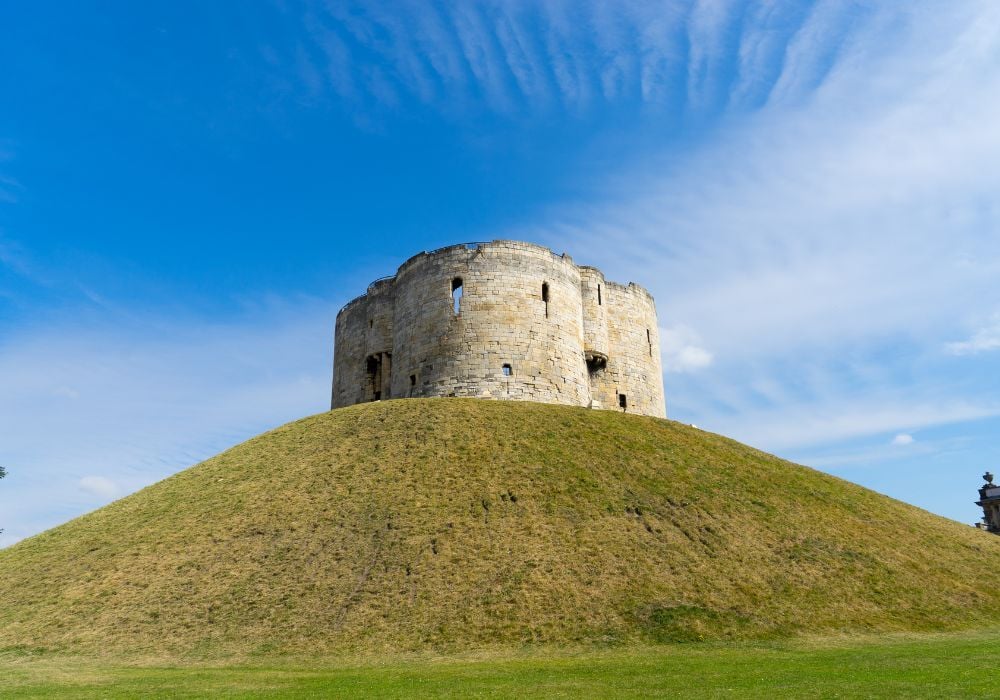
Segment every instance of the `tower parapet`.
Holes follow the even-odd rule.
[[[487,243],[461,244],[418,254],[402,264],[395,275],[372,283],[365,294],[350,302],[337,314],[332,408],[388,398],[456,396],[524,400],[605,408],[658,416],[666,415],[654,298],[639,285],[608,282],[597,268],[577,266],[569,256],[529,243],[502,240]]]

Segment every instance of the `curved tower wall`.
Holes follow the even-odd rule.
[[[525,400],[620,409],[619,394],[626,394],[626,411],[663,416],[664,405],[653,299],[640,286],[608,284],[598,269],[576,266],[568,255],[556,255],[546,248],[522,242],[496,241],[490,243],[459,245],[417,255],[405,262],[394,277],[372,284],[367,293],[345,306],[337,317],[332,407],[379,399],[454,396]],[[461,300],[456,314],[453,288],[461,281]],[[654,345],[652,355],[645,334],[649,327]]]
[[[620,409],[624,403],[626,411],[662,416],[666,413],[656,312],[653,298],[645,289],[632,283],[627,286],[611,282],[602,287],[602,298],[607,309],[608,357],[605,368],[597,369],[590,374],[593,400],[603,408]]]
[[[367,293],[347,304],[337,316],[334,349],[334,380],[331,406],[337,407],[391,397],[391,359],[393,344],[393,322],[395,291],[394,279],[379,280],[368,287]]]
[[[395,298],[395,286],[393,278],[376,281],[368,286],[368,292],[345,306],[337,316],[337,326],[333,348],[333,387],[332,406],[348,406],[352,404],[391,398],[390,384],[392,373],[392,320]]]
[[[604,304],[607,284],[602,273],[594,267],[580,267],[582,300],[584,324],[584,351],[587,356],[588,363],[592,369],[597,368],[606,361],[609,353],[609,343],[607,313],[607,308]]]

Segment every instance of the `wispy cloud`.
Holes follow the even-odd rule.
[[[752,444],[761,445],[772,451],[798,450],[861,437],[883,434],[903,426],[911,426],[915,429],[1000,417],[1000,401],[973,402],[954,398],[947,398],[915,404],[905,391],[896,399],[880,396],[861,402],[805,401],[778,407],[752,408],[741,414],[716,416],[710,429]]]
[[[672,152],[598,183],[588,203],[563,203],[543,225],[511,232],[588,252],[614,278],[649,280],[664,325],[698,341],[683,341],[665,331],[666,367],[673,415],[774,450],[997,416],[995,366],[955,368],[939,352],[973,319],[987,317],[996,305],[996,280],[1000,277],[999,192],[1000,122],[1000,7],[972,2],[943,11],[918,2],[900,10],[821,2],[799,11],[791,6],[750,4],[740,23],[740,77],[726,85],[729,103],[750,103],[768,94],[759,111],[731,119],[710,145],[680,158]],[[952,354],[984,354],[1000,338],[992,322],[966,340],[946,346]],[[711,353],[711,364],[691,375],[682,349],[690,345]],[[691,21],[705,37],[730,20],[721,16]],[[760,33],[780,25],[784,49]],[[691,65],[687,80],[698,82],[705,66]]]
[[[307,94],[321,90],[357,110],[395,108],[408,99],[448,112],[463,112],[472,107],[509,115],[558,109],[579,113],[600,105],[646,105],[705,116],[708,107],[756,108],[775,94],[787,99],[817,87],[840,58],[851,30],[874,21],[865,5],[831,1],[770,3],[703,0],[688,3],[612,2],[605,0],[575,0],[456,2],[398,2],[390,9],[376,2],[305,3],[302,23],[310,42],[282,53],[271,69],[293,68]],[[291,3],[286,11],[295,15],[300,4]]]
[[[968,340],[948,343],[945,350],[954,355],[975,355],[981,353],[1000,349],[1000,314],[996,314],[988,324],[976,331]]]
[[[0,545],[10,543],[164,477],[266,429],[327,408],[334,306],[316,300],[268,304],[238,321],[222,322],[145,313],[84,312],[84,319],[58,318],[8,336],[0,345],[0,386],[4,387],[0,411],[0,462],[11,472],[0,490],[0,511],[5,515]]]

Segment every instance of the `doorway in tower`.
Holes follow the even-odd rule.
[[[391,394],[391,385],[390,381],[391,369],[391,352],[380,352],[368,356],[365,361],[364,402],[377,401],[390,398]]]

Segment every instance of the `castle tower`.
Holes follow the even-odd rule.
[[[980,500],[975,503],[982,508],[984,513],[983,521],[985,525],[985,529],[990,532],[996,534],[1000,534],[1000,486],[993,484],[994,475],[987,471],[983,476],[985,483],[979,488]]]
[[[511,241],[456,245],[416,255],[402,264],[394,276],[373,282],[365,294],[348,303],[337,315],[332,408],[388,398],[457,396],[535,401],[597,407],[664,417],[665,409],[655,306],[651,295],[639,285],[608,282],[597,268],[576,266],[570,257],[533,244]]]

